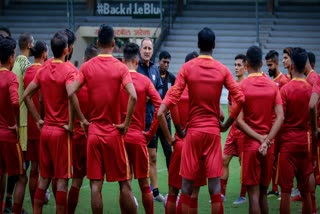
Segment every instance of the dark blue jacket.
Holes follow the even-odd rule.
[[[161,96],[162,96],[163,90],[163,85],[161,80],[160,73],[157,66],[152,62],[149,63],[149,66],[148,66],[142,62],[142,61],[140,58],[137,71],[142,74],[148,77],[151,81],[156,89],[160,95]],[[151,124],[153,117],[154,112],[154,108],[151,101],[150,100],[147,102],[146,111],[146,124],[147,126]]]

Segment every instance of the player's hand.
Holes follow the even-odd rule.
[[[124,125],[126,124],[123,123],[121,124],[113,124],[113,126],[117,127],[122,135],[125,135],[128,131],[128,127]]]
[[[17,124],[13,125],[15,126],[9,126],[7,127],[11,130],[14,130],[15,131],[17,135],[17,139],[19,139],[19,128]]]
[[[220,132],[225,132],[229,129],[226,128],[224,123],[220,121],[219,120],[220,124]]]
[[[168,142],[170,146],[174,146],[176,142],[176,138],[174,137],[170,137],[172,138],[168,139]]]
[[[165,116],[166,120],[167,120],[171,119],[171,115],[170,111],[168,111]]]
[[[85,119],[82,121],[80,121],[80,125],[83,130],[84,130],[85,137],[89,136],[88,135],[88,128],[91,123],[90,123]]]
[[[41,131],[44,124],[44,121],[41,119],[39,119],[36,123],[39,130]]]
[[[262,143],[259,148],[259,151],[264,157],[267,153],[267,151],[269,147],[267,144],[268,143]]]
[[[266,142],[268,135],[260,135],[260,139],[259,140],[260,144],[264,144],[262,143]]]
[[[65,130],[66,131],[71,135],[75,134],[74,133],[73,127],[70,125],[64,125],[62,126]]]
[[[143,131],[143,133],[146,139],[147,143],[147,144],[151,141],[152,137],[149,132],[148,130],[147,132]]]
[[[220,122],[223,122],[225,118],[223,114],[220,114],[219,118]]]

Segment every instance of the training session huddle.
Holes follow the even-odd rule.
[[[222,40],[213,26],[200,26],[197,31],[189,32],[196,39],[193,50],[180,51],[185,62],[180,63],[177,72],[172,72],[170,66],[175,57],[170,48],[156,51],[157,40],[152,37],[140,35],[136,39],[119,40],[121,31],[106,21],[96,28],[94,39],[84,45],[85,40],[72,28],[61,28],[49,37],[49,42],[39,39],[31,31],[20,32],[16,40],[9,25],[0,27],[0,214],[53,213],[63,214],[84,213],[147,213],[185,214],[210,213],[216,214],[231,213],[265,214],[270,213],[287,214],[291,213],[318,214],[320,209],[320,145],[320,77],[316,70],[316,59],[319,53],[301,45],[291,45],[270,49],[266,53],[259,43],[248,45],[240,52],[232,55],[232,69],[215,57],[215,51]],[[81,60],[72,61],[75,56],[81,56]]]

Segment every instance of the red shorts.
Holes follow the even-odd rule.
[[[148,178],[149,176],[150,171],[149,164],[149,156],[148,152],[147,145],[143,145],[132,143],[125,143],[125,146],[128,157],[129,162],[133,171],[135,179]]]
[[[313,156],[313,162],[315,163],[314,168],[314,173],[316,185],[320,185],[320,142],[318,142],[316,149],[316,155]]]
[[[174,146],[173,152],[171,156],[169,168],[168,177],[168,184],[178,189],[181,189],[182,183],[182,178],[179,174],[181,162],[181,156],[183,144],[184,142],[176,136],[177,141],[176,142]],[[200,170],[200,172],[194,182],[194,187],[206,186],[206,179],[204,166],[202,166]]]
[[[86,160],[87,150],[86,152],[87,146],[87,139],[84,135],[75,139],[76,138],[72,138],[72,147],[73,167],[73,178],[82,178],[86,176]]]
[[[9,177],[10,176],[17,175],[21,175],[25,174],[24,159],[23,153],[21,147],[19,143],[10,142],[6,142],[0,141],[0,176],[2,176],[7,173]]]
[[[266,156],[262,156],[259,152],[258,150],[252,150],[244,151],[242,152],[241,163],[241,183],[244,185],[261,185],[265,187],[268,187],[272,177],[272,172],[274,161],[274,152],[272,149],[268,149],[267,155]]]
[[[40,139],[36,139],[38,140],[28,140],[27,146],[26,159],[27,160],[34,162],[38,162],[39,160],[39,153]]]
[[[106,174],[106,180],[111,182],[114,181],[125,181],[131,178],[130,168],[126,151],[123,139],[118,130],[114,130],[116,131],[107,136],[102,136],[91,134],[90,133],[88,138],[87,155],[87,178],[93,180],[104,180],[104,174]]]
[[[65,179],[72,177],[72,158],[70,136],[63,128],[50,126],[43,126],[40,137],[39,162],[40,175],[44,178]]]
[[[295,175],[297,179],[298,189],[303,192],[309,192],[309,178],[312,171],[312,165],[310,153],[306,152],[307,153],[284,153],[280,152],[278,158],[277,174],[276,179],[276,183],[279,183],[282,192],[286,193],[290,193],[293,186],[293,182]]]
[[[222,176],[222,158],[221,141],[221,137],[217,135],[200,132],[198,131],[188,130],[187,134],[184,140],[184,145],[182,149],[181,166],[180,171],[180,175],[184,178],[191,180],[195,180],[201,168],[201,162],[204,161],[204,165],[206,170],[206,178],[214,178]]]
[[[228,135],[225,143],[223,152],[225,155],[234,156],[240,156],[241,152],[242,145],[241,147],[241,145],[243,141],[243,138],[239,137],[234,137],[233,132],[230,131]]]

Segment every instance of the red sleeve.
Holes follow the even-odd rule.
[[[276,92],[275,101],[275,105],[282,105],[282,103],[283,105],[282,100],[278,87],[275,87]]]
[[[286,109],[286,101],[287,97],[286,93],[285,88],[281,88],[280,91],[280,93],[282,101],[284,115],[285,115]]]
[[[40,86],[40,71],[43,69],[39,69],[36,73],[35,77],[34,77],[33,81],[36,85]]]
[[[320,97],[320,78],[318,77],[314,85],[313,84],[313,88],[312,92],[315,93],[317,93]]]
[[[172,121],[173,121],[174,125],[178,125],[181,124],[179,110],[178,105],[175,105],[170,108],[170,109]]]
[[[150,80],[149,81],[149,87],[148,85],[147,95],[150,99],[154,107],[154,113],[152,123],[150,127],[149,132],[150,136],[154,136],[157,130],[159,123],[157,119],[157,113],[162,101],[160,96],[156,89],[155,88]]]
[[[125,87],[128,83],[132,83],[132,79],[129,71],[127,67],[126,66],[122,66],[124,67],[121,69],[121,77],[122,85]]]
[[[10,82],[9,88],[9,92],[10,96],[11,104],[13,108],[15,115],[19,114],[19,97],[18,92],[19,84],[17,78],[17,77],[14,73]]]
[[[76,78],[79,82],[81,85],[86,84],[85,71],[86,73],[86,63],[85,63],[81,66],[80,71]]]
[[[232,100],[233,101],[232,106],[230,112],[230,116],[232,119],[236,119],[242,108],[245,98],[241,88],[239,86],[234,79],[230,71],[226,68],[226,71],[225,84],[224,84],[229,91],[229,94],[231,94]]]
[[[66,80],[66,85],[70,84],[74,82],[78,75],[78,71],[74,69],[70,69],[70,70],[67,75]]]
[[[165,97],[163,101],[163,105],[164,104],[169,108],[171,108],[172,105],[176,105],[180,98],[186,86],[186,82],[187,72],[184,68],[184,65],[180,70],[178,74],[174,85],[170,88]]]

